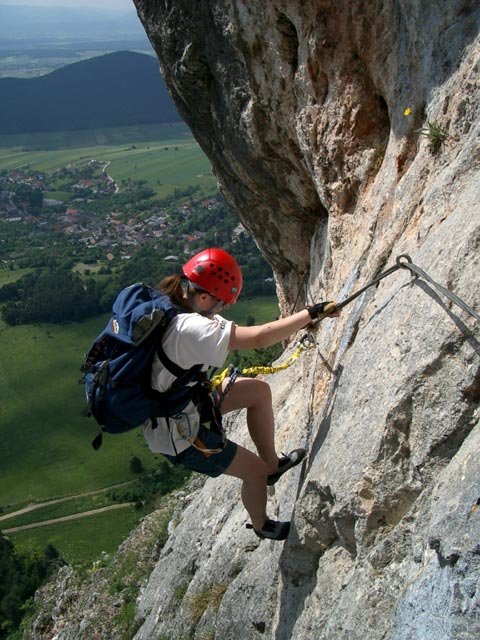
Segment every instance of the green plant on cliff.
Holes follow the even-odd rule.
[[[438,154],[448,137],[446,130],[436,121],[427,121],[426,125],[416,131],[427,138],[428,138],[430,151],[434,155]]]
[[[189,599],[189,605],[190,611],[194,624],[197,625],[202,617],[205,611],[210,608],[216,611],[220,605],[222,599],[227,589],[228,585],[222,582],[223,583],[215,583],[207,585],[202,589],[194,594],[191,595]]]
[[[174,591],[175,596],[179,603],[182,601],[188,589],[189,584],[189,580],[184,580],[175,586]]]

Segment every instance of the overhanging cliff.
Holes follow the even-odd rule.
[[[239,482],[231,478],[209,480],[189,496],[170,527],[170,536],[137,604],[139,627],[135,640],[170,638],[364,640],[466,640],[480,637],[480,470],[479,465],[480,323],[425,281],[402,268],[344,308],[340,319],[324,321],[317,335],[318,344],[289,369],[272,377],[279,451],[306,445],[310,454],[304,467],[284,476],[269,497],[269,512],[292,521],[292,532],[285,543],[260,542],[243,526],[248,519],[239,500]],[[158,56],[161,69],[177,108],[210,158],[226,200],[250,230],[275,271],[282,309],[287,313],[296,300],[344,299],[403,254],[479,312],[480,305],[480,118],[480,8],[475,0],[435,3],[416,0],[366,2],[352,1],[135,0],[138,12]],[[242,411],[227,421],[231,438],[250,446]],[[64,623],[55,629],[57,638],[82,637],[78,630]]]
[[[327,226],[326,244],[313,252],[339,261],[338,249],[349,252],[341,273],[367,255],[385,255],[406,225],[411,212],[421,203],[421,190],[408,204],[399,197],[399,184],[421,148],[418,131],[427,118],[439,122],[453,138],[467,120],[475,120],[472,112],[461,114],[473,98],[471,89],[451,86],[443,101],[438,92],[456,73],[466,49],[474,43],[479,28],[475,2],[444,3],[443,8],[424,2],[209,2],[156,2],[139,0],[135,3],[160,62],[162,73],[179,110],[210,159],[226,199],[253,234],[291,299],[295,299],[300,276],[312,266],[311,239]],[[380,219],[383,227],[395,226],[394,234],[386,240],[377,225],[376,236],[381,238],[383,250],[371,247],[372,227]],[[417,190],[422,188],[427,175],[417,177]],[[450,103],[453,93],[457,94],[458,104]],[[406,108],[413,110],[410,117],[403,116]],[[475,78],[464,78],[465,86]]]

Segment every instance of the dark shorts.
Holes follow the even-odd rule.
[[[193,446],[180,453],[178,457],[165,455],[172,463],[178,463],[187,468],[212,477],[217,477],[225,472],[233,461],[237,451],[237,444],[227,439],[225,443],[225,447],[218,453],[204,452]],[[195,443],[201,447],[212,450],[218,449],[222,447],[222,438],[220,434],[211,431],[201,424]]]

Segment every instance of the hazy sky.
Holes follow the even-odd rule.
[[[38,6],[50,6],[78,8],[84,8],[95,7],[105,9],[117,9],[123,11],[131,9],[134,9],[133,0],[0,0],[0,4]]]

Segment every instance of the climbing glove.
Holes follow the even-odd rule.
[[[312,305],[308,305],[305,307],[309,313],[312,320],[316,320],[323,315],[329,315],[329,313],[334,313],[337,306],[337,302],[327,301],[328,302],[323,302]]]

